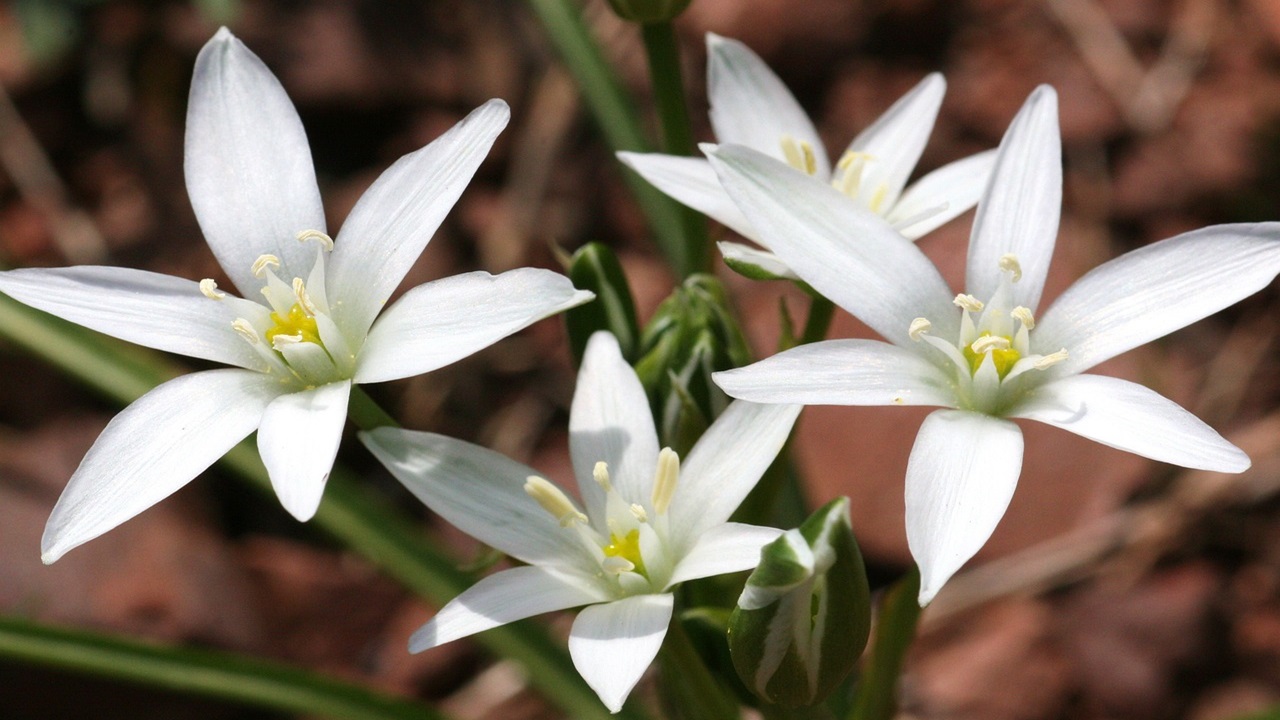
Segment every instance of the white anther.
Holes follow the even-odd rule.
[[[604,491],[608,492],[612,490],[612,487],[608,471],[607,463],[603,461],[598,461],[593,468],[593,477],[596,482]]]
[[[648,517],[647,512],[644,507],[638,504],[631,504],[630,509],[631,513],[640,523],[648,523]]]
[[[1024,327],[1028,330],[1034,329],[1035,325],[1034,317],[1032,312],[1029,308],[1022,306],[1018,306],[1013,309],[1010,314],[1012,318],[1020,321]]]
[[[957,295],[953,300],[953,304],[969,312],[981,312],[985,306],[982,302],[972,295],[962,293]]]
[[[971,344],[970,349],[976,354],[980,355],[992,350],[1003,350],[1008,349],[1011,345],[1010,340],[1002,336],[988,335],[984,335],[976,340]]]
[[[660,515],[665,514],[675,493],[679,472],[679,457],[670,447],[664,447],[659,454],[653,485],[651,500],[655,511]]]
[[[931,322],[927,318],[919,317],[913,320],[910,325],[908,330],[909,336],[912,340],[917,341],[921,340],[922,335],[926,334],[931,330],[932,326]]]
[[[1011,278],[1014,283],[1018,282],[1022,276],[1022,269],[1017,257],[1014,253],[1002,255],[998,262],[999,268],[1003,271],[1011,273]]]
[[[330,236],[318,230],[311,229],[302,231],[296,234],[296,239],[301,242],[305,242],[314,240],[320,243],[322,247],[325,251],[332,251],[334,247],[334,242]]]
[[[795,169],[810,175],[815,174],[817,166],[815,153],[811,144],[807,141],[799,140],[788,134],[784,134],[780,140],[784,158],[789,165]]]
[[[606,558],[601,562],[601,566],[604,571],[612,575],[619,575],[625,572],[630,572],[634,570],[635,566],[631,561],[619,556],[611,556]]]
[[[588,519],[586,515],[579,511],[562,491],[552,483],[538,476],[529,476],[524,486],[525,492],[558,521],[562,527],[568,527],[576,523],[587,523]]]
[[[284,334],[274,335],[271,341],[273,348],[277,351],[283,352],[284,348],[290,346],[299,344],[305,341],[301,334],[290,335]]]
[[[1033,367],[1037,370],[1045,370],[1068,359],[1068,351],[1064,348],[1056,352],[1046,355],[1035,361]]]
[[[294,278],[292,284],[292,289],[297,300],[297,304],[301,306],[307,315],[313,317],[317,314],[317,309],[307,293],[304,281],[300,278]]]
[[[262,278],[268,268],[275,269],[280,267],[280,261],[278,257],[270,254],[263,254],[256,259],[251,267],[251,272],[255,277]]]
[[[250,322],[242,317],[233,321],[231,325],[232,329],[240,335],[251,345],[257,345],[259,341],[258,334]]]
[[[221,300],[226,297],[226,293],[218,290],[216,281],[210,278],[206,278],[199,281],[199,288],[202,294],[210,299]]]

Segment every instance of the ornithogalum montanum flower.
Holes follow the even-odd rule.
[[[711,121],[718,143],[744,145],[783,162],[796,171],[827,182],[858,205],[879,215],[906,237],[915,240],[972,207],[985,187],[994,159],[994,151],[972,156],[937,169],[903,191],[931,133],[947,84],[939,73],[930,74],[855,138],[833,168],[812,122],[782,82],[757,55],[740,42],[708,33],[708,91]],[[727,194],[706,159],[621,152],[620,159],[669,196],[770,249],[768,235],[758,231]],[[786,263],[771,253],[738,243],[722,242],[718,245],[729,264],[755,275],[795,278]]]
[[[1155,243],[1097,267],[1065,292],[1041,317],[1036,312],[1056,238],[1061,196],[1061,155],[1055,92],[1047,86],[1037,89],[1014,120],[1000,146],[992,180],[979,204],[969,247],[965,294],[953,295],[933,265],[880,218],[851,206],[824,184],[774,169],[777,163],[746,148],[722,146],[712,160],[731,194],[768,242],[804,280],[890,341],[834,340],[796,348],[747,367],[718,374],[715,379],[729,395],[754,401],[817,404],[943,406],[925,419],[911,452],[905,481],[908,544],[921,569],[921,604],[927,603],[958,568],[981,548],[1006,510],[1021,470],[1023,438],[1012,417],[1042,421],[1116,448],[1186,467],[1238,473],[1250,465],[1246,455],[1181,407],[1139,384],[1084,372],[1103,361],[1209,315],[1267,286],[1280,271],[1280,223],[1215,226]]]
[[[416,375],[456,361],[541,318],[590,299],[561,276],[544,270],[522,269],[494,276],[478,271],[415,287],[377,316],[475,172],[510,115],[502,100],[489,101],[428,146],[404,157],[386,170],[354,207],[335,242],[328,235],[307,141],[296,111],[275,76],[224,27],[197,57],[188,110],[185,167],[188,190],[200,225],[220,265],[245,298],[222,291],[211,278],[199,282],[139,270],[111,267],[17,270],[0,274],[0,290],[19,301],[104,333],[145,346],[235,366],[191,374],[163,384],[130,405],[111,422],[87,454],[53,511],[41,545],[46,562],[122,523],[180,488],[257,428],[258,446],[284,508],[303,521],[315,514],[339,444],[352,383],[378,382]]]
[[[585,351],[570,416],[570,452],[585,512],[561,490],[532,469],[483,448],[439,435],[384,428],[361,434],[362,440],[403,484],[434,511],[469,534],[528,565],[490,575],[449,603],[410,639],[410,651],[417,652],[532,615],[586,605],[572,625],[568,646],[576,668],[611,711],[617,712],[661,646],[673,611],[672,588],[680,582],[755,567],[762,546],[780,535],[780,530],[726,522],[781,448],[799,412],[799,406],[732,403],[699,440],[682,463],[673,450],[660,448],[645,392],[611,334],[596,333]]]

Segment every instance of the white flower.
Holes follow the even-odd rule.
[[[994,151],[977,154],[935,170],[903,190],[924,149],[945,93],[946,83],[939,73],[930,74],[853,140],[833,169],[813,124],[783,83],[754,52],[738,41],[707,34],[709,115],[718,142],[743,145],[784,162],[795,170],[827,182],[861,206],[881,216],[908,239],[916,240],[972,207],[986,185],[994,160]],[[769,249],[772,241],[749,220],[726,193],[707,159],[621,152],[617,156],[664,193]],[[719,242],[720,249],[730,264],[754,266],[773,276],[796,278],[785,262],[772,254],[739,243]]]
[[[450,364],[545,316],[591,299],[561,276],[544,270],[522,269],[494,276],[478,271],[415,287],[374,320],[470,179],[510,115],[504,102],[491,100],[432,143],[396,162],[372,185],[350,213],[336,242],[329,238],[305,134],[290,100],[266,66],[224,27],[208,42],[197,58],[188,108],[185,169],[188,188],[199,223],[218,261],[245,298],[225,293],[210,279],[198,282],[139,270],[111,267],[17,270],[0,274],[0,290],[17,300],[98,331],[145,346],[235,366],[190,374],[159,386],[126,408],[110,423],[87,454],[52,512],[41,546],[46,563],[122,523],[180,488],[257,428],[259,449],[284,508],[303,521],[315,514],[340,441],[351,384],[399,379]]]
[[[1056,94],[1047,86],[1034,91],[1003,139],[991,183],[978,206],[969,248],[965,294],[954,296],[933,265],[878,217],[852,207],[825,185],[799,175],[775,171],[776,163],[745,148],[722,146],[712,159],[731,194],[775,250],[809,284],[876,330],[889,341],[835,340],[796,348],[745,368],[719,373],[714,379],[729,395],[759,402],[943,406],[925,420],[911,453],[906,478],[907,535],[922,575],[920,602],[927,603],[952,574],[984,544],[1007,508],[1020,472],[1024,439],[1010,417],[1037,420],[1145,457],[1193,468],[1239,473],[1250,465],[1246,455],[1184,409],[1147,388],[1119,379],[1083,373],[1101,362],[1207,316],[1267,286],[1280,271],[1280,224],[1226,225],[1191,232],[1136,250],[1098,267],[1075,283],[1039,318],[1036,311],[1056,240],[1062,177]]]
[[[410,651],[417,652],[532,615],[586,605],[572,626],[568,645],[576,668],[609,709],[616,713],[662,645],[673,608],[672,587],[682,581],[748,569],[758,564],[761,547],[781,534],[777,529],[726,522],[783,446],[800,407],[733,402],[692,449],[683,463],[670,448],[661,449],[643,388],[612,335],[602,332],[593,335],[585,352],[570,416],[570,451],[585,513],[556,486],[537,476],[536,471],[483,448],[443,436],[383,427],[360,436],[372,453],[427,506],[463,531],[527,564],[490,575],[449,603],[410,639]]]

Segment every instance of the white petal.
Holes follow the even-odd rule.
[[[604,493],[592,478],[595,463],[602,461],[607,464],[611,481],[625,501],[648,504],[659,450],[657,435],[646,395],[635,372],[622,356],[616,338],[603,330],[594,334],[589,340],[580,369],[570,415],[570,451],[579,488],[592,518],[604,518]]]
[[[984,301],[994,293],[1000,281],[999,260],[1006,254],[1016,255],[1021,267],[1022,277],[1013,287],[1013,304],[1036,309],[1047,274],[1057,235],[1062,197],[1062,159],[1056,92],[1046,84],[1033,92],[1011,124],[1000,145],[990,183],[978,204],[970,241],[965,290]]]
[[[1221,437],[1217,432],[1180,406],[1144,386],[1116,378],[1094,375],[1076,375],[1055,380],[1034,389],[1009,415],[1044,422],[1115,448],[1184,467],[1225,472],[1241,472],[1250,466],[1249,458],[1244,452]]]
[[[1183,234],[1127,253],[1094,269],[1069,288],[1043,315],[1031,336],[1035,352],[1052,352],[1066,347],[1069,359],[1053,369],[1063,374],[1081,372],[1105,360],[1178,329],[1229,306],[1269,285],[1280,271],[1280,222],[1215,226]]]
[[[412,376],[440,368],[462,359],[539,320],[595,298],[591,292],[575,290],[568,278],[548,270],[521,268],[495,276],[485,272],[471,272],[426,283],[410,290],[380,317],[374,325],[359,355],[355,380],[359,383],[379,382]]]
[[[528,477],[539,473],[496,452],[462,441],[434,434],[383,427],[358,435],[366,447],[405,487],[432,510],[466,533],[524,562],[532,564],[558,564],[569,568],[578,560],[590,560],[571,530],[563,528],[523,490]]]
[[[350,339],[362,337],[466,187],[509,118],[509,107],[501,100],[490,100],[428,145],[401,158],[385,171],[361,197],[342,227],[329,260],[327,292],[337,322]]]
[[[883,219],[865,210],[827,184],[795,172],[777,162],[744,147],[721,145],[710,157],[728,192],[759,232],[763,244],[781,258],[800,278],[897,345],[909,344],[908,328],[915,317],[926,316],[934,323],[935,333],[946,338],[958,332],[957,315],[951,302],[954,297],[934,265],[914,245],[892,229]]]
[[[893,206],[920,158],[932,130],[946,90],[946,84],[941,73],[931,73],[897,101],[871,125],[862,131],[850,144],[848,151],[864,153],[870,156],[863,178],[863,185],[872,188],[883,188],[883,201],[886,208]]]
[[[232,321],[243,318],[261,327],[266,325],[269,312],[265,306],[229,295],[218,301],[202,295],[198,283],[176,277],[135,269],[93,266],[52,269],[21,269],[0,273],[0,291],[23,303],[102,333],[148,347],[260,371],[268,369],[265,360],[232,329]]]
[[[995,162],[996,150],[973,155],[943,166],[924,176],[907,188],[897,203],[887,215],[885,219],[907,238],[918,239],[973,207],[987,186]],[[915,222],[909,222],[916,218],[924,218]]]
[[[729,396],[760,403],[790,403],[822,405],[923,405],[954,406],[956,402],[950,380],[936,365],[909,349],[874,340],[842,339],[824,341],[796,347],[745,367],[715,373],[712,378]]]
[[[703,532],[726,521],[758,481],[783,446],[801,409],[800,405],[764,405],[738,400],[730,404],[696,443],[682,463],[678,483],[669,509],[671,542],[677,554],[693,546]]]
[[[781,535],[783,531],[778,529],[737,523],[726,523],[709,529],[700,536],[692,549],[678,563],[669,584],[673,585],[688,580],[741,571],[753,568],[759,563],[761,548]]]
[[[1024,442],[1019,428],[1012,422],[968,411],[944,410],[930,414],[923,423],[909,457],[905,494],[908,545],[921,570],[920,605],[926,605],[951,576],[985,544],[1003,515],[1012,497],[1020,473]]]
[[[760,279],[769,279],[774,278],[796,280],[801,280],[794,272],[773,253],[739,243],[727,241],[719,241],[717,246],[728,265],[739,271],[744,267],[752,269],[751,273],[744,273],[751,277],[756,277],[752,273],[760,275]]]
[[[282,395],[267,406],[258,431],[257,446],[279,499],[287,511],[300,521],[310,520],[317,510],[339,446],[346,417],[351,381],[343,380],[316,388]]]
[[[185,175],[188,192],[202,231],[223,269],[246,297],[256,292],[263,282],[253,277],[250,266],[262,254],[274,254],[282,261],[278,274],[287,279],[306,276],[314,261],[315,246],[298,242],[296,234],[307,229],[325,231],[325,220],[306,136],[296,112],[280,83],[255,54],[223,27],[205,46],[197,57],[188,106],[185,147]]]
[[[710,119],[718,142],[741,144],[780,160],[784,159],[781,142],[784,135],[789,135],[796,140],[809,143],[813,149],[818,177],[824,180],[830,176],[830,164],[821,140],[808,116],[782,82],[762,60],[741,42],[708,33],[708,97],[710,104]]]
[[[671,620],[674,598],[671,594],[633,596],[620,600],[587,607],[578,615],[571,629],[568,645],[575,667],[611,712],[618,712],[629,694],[658,653]]]
[[[704,158],[684,157],[653,153],[647,154],[628,152],[618,152],[618,158],[657,188],[672,198],[728,227],[735,232],[750,239],[755,239],[755,231],[722,187],[718,178],[708,162]]]
[[[125,408],[110,422],[83,459],[54,508],[42,538],[42,559],[50,564],[71,549],[118,526],[178,490],[256,428],[267,405],[280,393],[279,381],[267,375],[238,369],[221,369],[185,375],[158,386]]]
[[[540,614],[607,600],[608,596],[585,579],[559,573],[544,568],[525,566],[502,571],[484,578],[445,605],[431,620],[412,635],[409,641],[409,652],[416,653],[505,624]]]

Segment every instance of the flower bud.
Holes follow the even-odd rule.
[[[588,340],[595,331],[604,330],[611,332],[618,341],[623,356],[629,360],[634,360],[640,333],[631,291],[620,264],[612,250],[599,242],[591,242],[580,248],[565,262],[567,273],[576,288],[593,292],[596,296],[595,301],[572,308],[565,313],[567,330],[575,359],[580,362]]]

